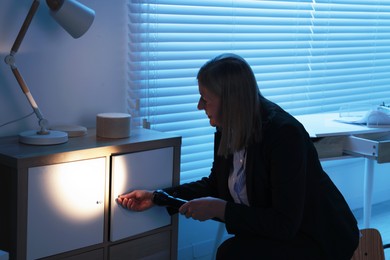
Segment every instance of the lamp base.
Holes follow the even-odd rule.
[[[59,131],[67,133],[68,137],[70,138],[74,137],[78,137],[83,136],[87,134],[87,128],[83,126],[73,125],[55,125],[57,126],[53,126],[49,127],[49,129],[55,131]]]
[[[29,130],[19,134],[19,140],[21,143],[33,145],[51,145],[65,143],[68,141],[68,137],[67,133],[59,131],[48,131],[48,134],[39,134],[37,130]]]

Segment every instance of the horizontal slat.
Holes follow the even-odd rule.
[[[244,57],[252,67],[262,93],[294,115],[335,111],[349,104],[364,106],[390,102],[390,1],[368,0],[318,0],[290,1],[264,0],[260,1],[244,0],[225,1],[221,0],[156,0],[152,1],[140,0],[129,3],[128,48],[129,80],[128,84],[129,108],[136,122],[141,122],[144,117],[149,120],[153,129],[183,136],[181,164],[182,180],[190,180],[209,174],[212,161],[214,130],[209,124],[209,120],[204,112],[196,110],[199,97],[196,76],[200,67],[209,59],[223,52],[234,52]]]

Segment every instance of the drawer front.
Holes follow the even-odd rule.
[[[104,250],[102,249],[97,249],[99,250],[95,250],[68,257],[65,257],[62,259],[67,260],[104,260]]]
[[[357,135],[352,135],[348,137],[345,143],[344,148],[345,152],[348,153],[364,156],[371,158],[376,159],[378,163],[385,163],[390,162],[390,135],[387,131],[382,133],[378,133]]]
[[[120,194],[123,194],[135,189],[144,189],[151,190],[168,187],[172,186],[173,178],[173,147],[159,149],[120,155],[112,157],[111,205],[110,240],[115,241],[171,224],[171,218],[164,207],[160,207],[156,206],[143,212],[138,212],[130,211],[119,206],[115,200]]]
[[[121,260],[125,259],[129,260],[136,259],[145,259],[166,260],[171,259],[170,248],[170,243],[171,237],[169,231],[166,231],[155,234],[143,237],[116,245],[110,247],[109,250],[110,260]]]

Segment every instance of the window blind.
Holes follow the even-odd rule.
[[[208,174],[212,164],[214,128],[210,127],[204,111],[197,111],[197,103],[199,98],[196,76],[199,68],[209,59],[224,52],[234,52],[245,58],[251,66],[256,76],[260,89],[264,96],[277,103],[293,115],[337,111],[344,106],[359,106],[376,105],[390,102],[390,1],[360,0],[304,0],[300,1],[234,0],[128,0],[129,25],[128,38],[129,42],[128,65],[129,84],[128,89],[128,109],[138,125],[182,136],[181,179],[185,181]]]

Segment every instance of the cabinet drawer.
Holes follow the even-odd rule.
[[[137,239],[109,247],[110,260],[121,260],[125,259],[129,260],[138,259],[150,259],[167,260],[171,258],[170,254],[171,238],[169,231],[162,232]]]
[[[99,249],[95,250],[79,254],[67,257],[60,257],[61,259],[68,260],[104,260],[104,250],[102,249]],[[52,259],[58,259],[58,257],[56,257]]]

